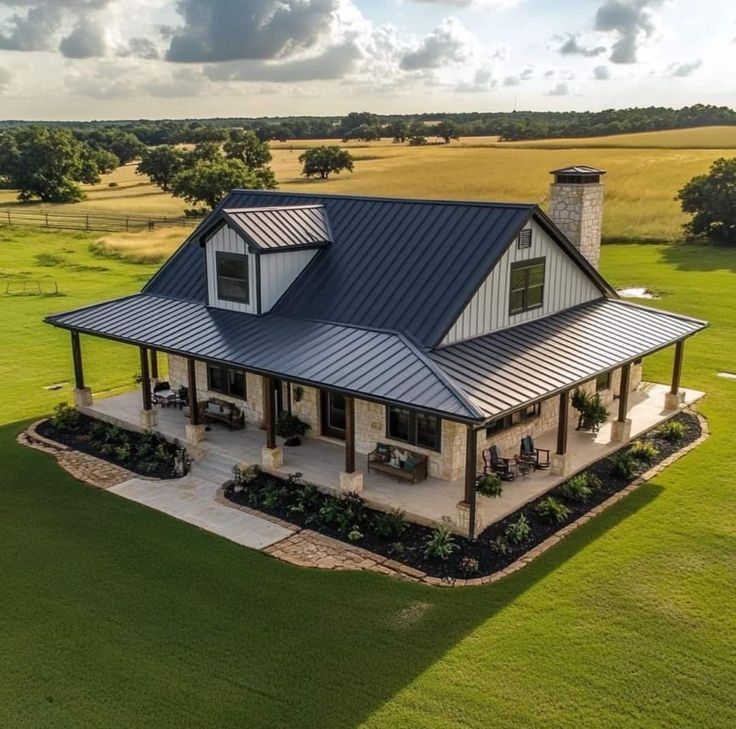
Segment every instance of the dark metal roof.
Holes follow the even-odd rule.
[[[318,247],[330,243],[332,238],[326,213],[322,205],[244,208],[240,209],[226,208],[222,211],[222,219],[244,236],[249,243],[261,252],[277,251],[293,248]]]
[[[608,174],[605,170],[585,165],[574,165],[550,171],[550,174],[559,175],[597,176]]]
[[[598,375],[692,335],[707,326],[705,322],[615,300],[601,299],[529,323],[464,342],[434,350],[428,355],[464,392],[469,400],[490,419],[588,381]]]
[[[49,317],[46,321],[61,327],[192,357],[216,361],[289,380],[338,390],[365,398],[404,405],[460,420],[478,420],[482,415],[427,356],[400,335],[395,333],[270,315],[256,316],[208,307],[200,303],[140,294]]]
[[[278,314],[402,332],[426,347],[438,343],[516,235],[538,209],[532,204],[485,203],[357,197],[234,190],[189,239],[195,242],[225,210],[264,207],[319,205],[325,209],[334,242],[319,252],[305,273],[293,284],[273,310]],[[145,288],[143,292],[199,301],[205,301],[204,262],[196,244],[183,246]],[[201,282],[192,275],[195,269],[200,272]],[[581,259],[570,245],[570,255]]]

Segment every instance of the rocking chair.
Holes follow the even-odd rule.
[[[497,473],[503,480],[510,481],[514,480],[517,474],[515,459],[509,458],[504,458],[499,455],[497,447],[495,445],[483,451],[482,455],[484,463],[484,473]]]
[[[550,451],[547,449],[536,448],[532,436],[526,436],[521,439],[520,459],[526,460],[531,463],[536,469],[545,469],[550,467]]]

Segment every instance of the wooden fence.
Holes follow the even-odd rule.
[[[162,227],[192,227],[201,221],[197,218],[175,217],[160,217],[120,216],[98,213],[81,214],[52,211],[27,211],[14,208],[0,208],[0,226],[21,226],[65,230],[112,232],[132,232],[156,229]]]

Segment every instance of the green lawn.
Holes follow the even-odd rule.
[[[442,590],[400,583],[372,574],[318,572],[291,567],[111,495],[77,484],[45,456],[14,444],[22,419],[47,411],[61,396],[44,392],[41,385],[70,378],[68,337],[38,323],[42,314],[136,289],[148,268],[90,257],[83,237],[24,233],[0,238],[0,259],[5,277],[46,272],[59,279],[66,297],[3,297],[5,354],[1,361],[4,389],[0,434],[0,726],[427,727],[732,727],[736,720],[736,604],[736,500],[730,463],[736,447],[736,383],[714,377],[720,369],[736,369],[736,330],[732,304],[736,286],[736,252],[701,248],[623,245],[604,248],[603,271],[618,285],[644,285],[666,293],[660,305],[711,320],[712,327],[687,345],[684,384],[710,391],[702,407],[715,433],[705,445],[514,576],[486,589]],[[95,390],[128,385],[137,366],[133,349],[85,340],[90,382]],[[646,360],[647,377],[668,379],[671,352]],[[37,269],[34,257],[39,251],[68,257],[65,268]],[[74,265],[109,267],[107,272],[71,270]]]

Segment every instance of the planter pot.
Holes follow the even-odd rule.
[[[301,440],[299,436],[293,436],[285,439],[284,444],[285,446],[290,447],[301,446]]]

